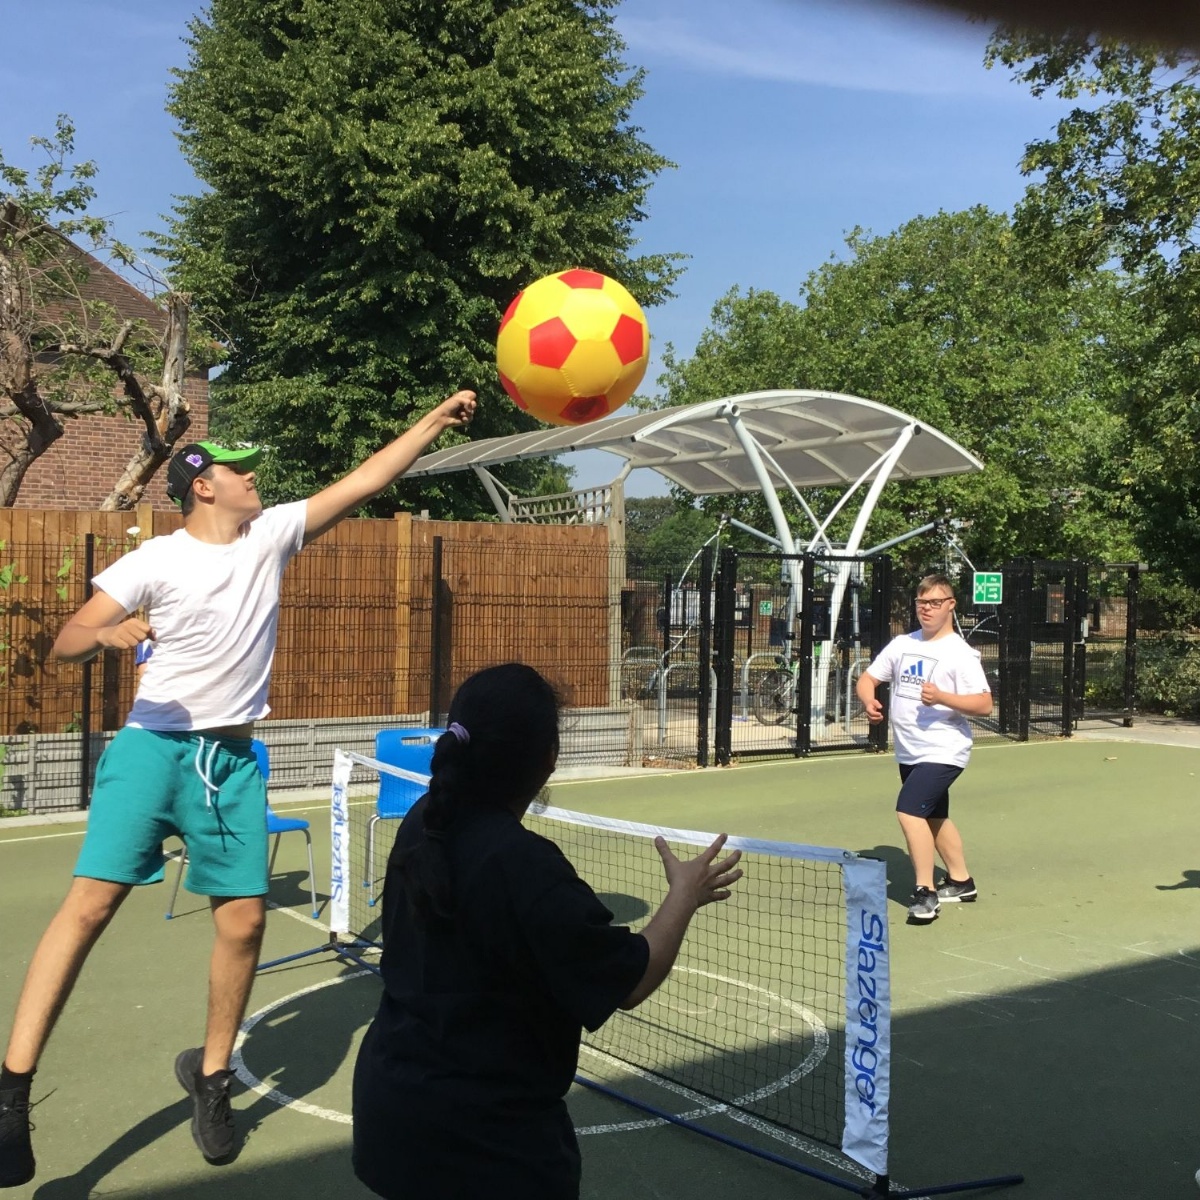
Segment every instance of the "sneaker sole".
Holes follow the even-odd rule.
[[[0,1189],[6,1189],[18,1187],[28,1183],[32,1181],[36,1174],[36,1163],[27,1173],[19,1176],[9,1176],[0,1178]]]
[[[966,895],[948,896],[939,896],[939,901],[941,904],[950,903],[974,903],[978,897],[978,892]]]
[[[917,914],[910,911],[908,914],[908,920],[913,923],[922,924],[929,923],[936,919],[940,911],[940,907],[929,914]]]

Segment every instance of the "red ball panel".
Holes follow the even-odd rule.
[[[582,424],[607,414],[609,410],[609,403],[607,398],[603,395],[595,396],[579,397],[573,400],[561,410],[559,416],[561,420],[569,424]]]
[[[555,317],[536,326],[529,332],[529,359],[532,364],[554,368],[560,368],[570,355],[576,344],[576,339],[567,326],[560,318]]]
[[[583,269],[572,269],[559,274],[558,279],[567,286],[572,288],[603,289],[605,280],[605,276],[596,272]]]
[[[611,336],[611,340],[623,365],[627,365],[642,357],[644,350],[644,341],[645,329],[644,325],[629,315],[621,314]]]
[[[527,406],[516,385],[501,372],[498,372],[500,380],[505,391],[518,407],[523,411],[528,411]]]
[[[517,295],[510,304],[504,314],[498,329],[502,331],[514,315],[521,301],[523,292]]]

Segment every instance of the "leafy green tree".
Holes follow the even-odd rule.
[[[482,398],[473,436],[496,436],[532,427],[502,395],[492,359],[500,315],[520,287],[551,271],[582,264],[619,278],[645,306],[663,301],[677,272],[673,256],[632,254],[649,185],[668,163],[642,140],[629,115],[641,91],[641,73],[626,71],[607,0],[215,0],[190,27],[190,65],[178,75],[169,108],[179,121],[184,152],[208,191],[182,200],[162,248],[180,282],[227,333],[229,366],[214,386],[214,422],[224,437],[262,440],[276,450],[263,467],[264,489],[275,498],[303,495],[346,470],[457,386],[473,386]],[[474,479],[456,475],[401,485],[375,503],[378,513],[406,503],[465,518],[488,508]],[[512,465],[505,480],[519,491],[538,491],[538,464]]]
[[[982,562],[997,562],[1017,554],[1111,557],[1132,553],[1124,509],[1128,498],[1113,482],[1119,473],[1122,424],[1109,408],[1117,371],[1104,339],[1123,319],[1120,279],[1098,269],[1065,285],[1041,272],[1003,215],[978,208],[912,220],[890,235],[875,238],[857,230],[849,237],[850,258],[830,261],[808,277],[798,305],[761,293],[729,294],[714,309],[714,323],[688,362],[668,361],[667,394],[673,404],[766,387],[798,387],[852,393],[890,405],[938,428],[981,458],[987,469],[980,475],[895,484],[886,489],[867,535],[879,542],[949,512],[970,522],[963,542]],[[762,520],[759,501],[746,497],[720,506]],[[828,497],[814,497],[818,511],[828,507]],[[834,533],[846,535],[851,516]]]
[[[772,292],[752,289],[744,295],[736,287],[718,301],[711,312],[711,326],[702,333],[692,356],[685,364],[668,344],[662,355],[664,370],[659,380],[662,391],[662,407],[719,398],[752,390],[780,389],[805,387],[796,353],[805,316],[799,306],[780,299]]]
[[[716,527],[714,516],[695,507],[694,503],[669,497],[650,497],[626,501],[626,550],[631,573],[641,578],[661,580],[668,572],[675,576],[682,572],[707,540],[712,537]]]
[[[658,526],[672,515],[678,507],[675,501],[669,495],[625,499],[625,542],[628,555],[632,558],[639,559],[643,556],[643,548],[647,538]]]
[[[1027,146],[1021,168],[1034,179],[1016,217],[1026,239],[1060,248],[1048,261],[1068,277],[1116,257],[1130,276],[1129,298],[1137,313],[1136,327],[1113,339],[1114,354],[1123,358],[1127,384],[1118,401],[1131,435],[1124,478],[1135,507],[1140,546],[1151,561],[1194,587],[1200,587],[1200,338],[1196,317],[1200,300],[1200,60],[1194,50],[1153,48],[1075,33],[1056,36],[1003,29],[989,46],[989,63],[1006,65],[1037,96],[1052,94],[1079,102],[1050,135]]]

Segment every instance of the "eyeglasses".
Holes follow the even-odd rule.
[[[929,608],[939,610],[945,604],[953,600],[953,597],[943,597],[939,598],[918,598],[915,602],[917,608]]]

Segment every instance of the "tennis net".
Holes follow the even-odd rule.
[[[618,1011],[596,1034],[585,1033],[579,1072],[639,1104],[670,1108],[682,1124],[722,1115],[761,1130],[783,1129],[834,1150],[878,1176],[887,1175],[890,1021],[885,866],[845,850],[730,837],[725,850],[740,848],[745,875],[726,902],[707,906],[695,915],[670,978],[647,1000],[631,1012]],[[361,954],[381,945],[382,879],[399,820],[374,818],[381,778],[390,775],[389,788],[410,787],[414,801],[425,789],[427,777],[340,750],[335,755],[332,796],[334,863],[331,910],[331,936]],[[714,834],[619,821],[551,807],[526,814],[526,826],[556,842],[620,923],[639,929],[665,896],[666,882],[653,839],[661,835],[681,858],[709,845]]]

